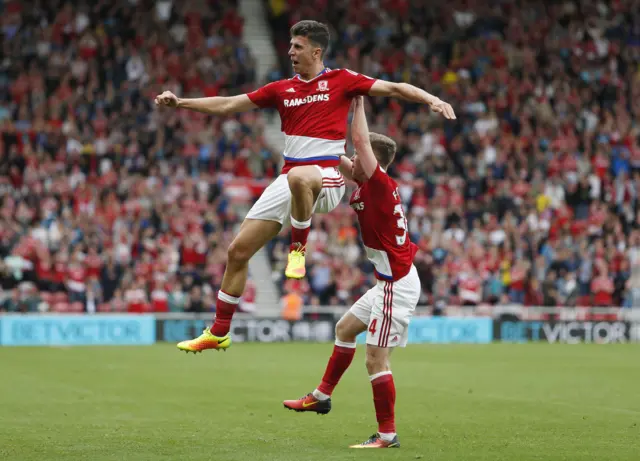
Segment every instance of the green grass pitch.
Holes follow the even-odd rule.
[[[640,460],[640,345],[599,345],[495,344],[479,346],[411,346],[392,355],[397,391],[397,424],[402,448],[398,450],[348,450],[347,445],[365,440],[376,428],[369,382],[364,367],[364,349],[359,348],[352,366],[333,395],[333,410],[327,417],[284,410],[281,400],[296,398],[312,390],[319,381],[331,349],[331,344],[236,344],[226,353],[206,352],[197,356],[181,353],[170,344],[136,348],[123,347],[51,348],[0,348],[0,461],[207,460],[231,461],[346,460],[374,459],[442,461],[481,460]]]

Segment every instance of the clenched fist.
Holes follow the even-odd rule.
[[[165,106],[173,108],[176,108],[178,104],[178,100],[177,96],[170,91],[165,91],[161,94],[155,97],[155,102],[156,106]]]

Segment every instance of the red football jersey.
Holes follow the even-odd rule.
[[[350,200],[350,206],[356,211],[367,256],[375,267],[375,274],[378,279],[398,281],[409,273],[418,248],[409,238],[407,222],[402,205],[397,183],[378,165],[375,171],[369,180],[361,184],[353,193]]]
[[[298,74],[292,78],[270,83],[248,95],[252,102],[261,108],[277,108],[281,118],[281,128],[285,135],[285,145],[284,154],[285,162],[283,174],[296,165],[318,165],[322,167],[339,166],[339,156],[345,154],[348,115],[352,99],[359,95],[366,95],[376,80],[372,78],[344,69],[326,69],[309,81],[303,80]]]

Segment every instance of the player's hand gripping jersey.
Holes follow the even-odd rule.
[[[358,183],[358,188],[353,193],[350,200],[350,205],[357,213],[361,234],[368,258],[375,267],[375,275],[379,280],[392,281],[398,281],[407,275],[411,270],[414,257],[417,251],[417,246],[411,242],[407,229],[407,223],[400,197],[397,184],[379,165],[372,176],[365,183]]]
[[[339,156],[345,154],[347,123],[352,98],[359,95],[366,95],[376,80],[366,76],[344,69],[325,69],[316,77],[308,81],[303,80],[297,75],[290,79],[273,82],[247,95],[252,102],[261,108],[277,108],[282,122],[281,128],[285,135],[284,165],[282,173],[286,173],[296,165],[317,165],[321,167],[337,167],[339,163]]]

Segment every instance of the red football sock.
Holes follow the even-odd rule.
[[[298,221],[291,217],[292,231],[292,236],[290,248],[290,251],[298,250],[306,248],[307,239],[310,231],[311,219],[303,222]]]
[[[383,433],[396,433],[394,409],[396,394],[394,382],[392,374],[389,372],[375,378],[371,381],[373,392],[374,404],[376,412],[376,417],[378,424],[378,432]]]
[[[333,352],[329,360],[321,382],[317,389],[322,393],[330,396],[343,375],[350,365],[356,352],[355,343],[352,348],[339,345],[334,345]]]
[[[232,318],[241,298],[239,297],[235,297],[226,293],[219,289],[216,305],[216,314],[213,326],[209,329],[211,333],[216,336],[224,336],[229,332]]]

